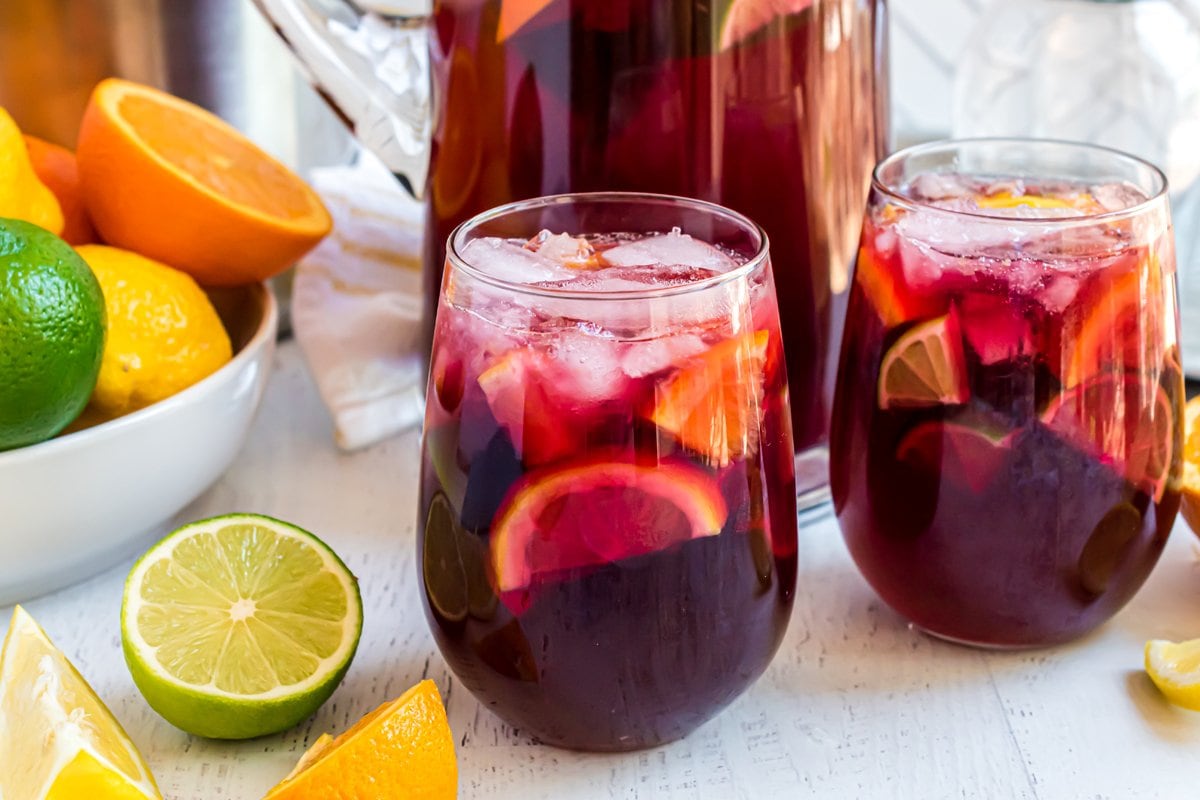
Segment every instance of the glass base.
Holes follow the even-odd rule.
[[[829,482],[829,452],[826,446],[815,446],[795,455],[795,466],[797,501],[797,508],[802,521],[811,521],[826,516],[832,512]]]
[[[943,634],[910,622],[909,627],[932,638],[937,639],[955,645],[984,650],[1004,652],[1044,649],[1060,645],[1064,642],[1027,643],[1003,643],[976,641]]]

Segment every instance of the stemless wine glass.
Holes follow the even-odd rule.
[[[765,234],[745,217],[709,203],[659,195],[598,193],[550,197],[503,206],[464,222],[450,237],[432,352],[423,452],[418,544],[427,614],[441,651],[464,685],[507,722],[549,744],[588,750],[633,750],[681,737],[719,711],[762,673],[783,636],[792,604],[796,569],[796,511],[788,401],[776,300]]]
[[[961,642],[1001,647],[1046,645],[1078,637],[1114,615],[1142,584],[1161,553],[1179,506],[1182,386],[1172,238],[1165,179],[1155,167],[1131,156],[1099,147],[1049,141],[988,139],[934,143],[901,151],[876,168],[851,295],[835,407],[832,485],[837,513],[850,552],[868,582],[889,605],[929,633]]]

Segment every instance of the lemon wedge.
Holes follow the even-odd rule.
[[[87,797],[103,800],[161,800],[161,795],[145,762],[123,729],[85,680],[20,605],[15,610],[0,656],[0,765],[0,798],[19,800],[70,800]]]
[[[1145,647],[1145,669],[1151,679],[1169,701],[1181,707],[1200,711],[1200,638],[1177,643],[1164,640],[1149,640]]]

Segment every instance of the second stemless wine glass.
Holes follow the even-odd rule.
[[[1075,638],[1107,620],[1139,589],[1161,553],[1179,506],[1182,386],[1172,239],[1165,179],[1152,165],[1112,150],[1068,143],[1028,140],[967,140],[918,146],[892,156],[876,168],[852,290],[835,405],[832,483],[836,511],[852,556],[867,580],[887,603],[929,633],[967,643],[1004,647],[1045,645]]]
[[[717,205],[657,195],[603,193],[557,196],[500,207],[466,222],[451,236],[433,345],[422,466],[419,548],[427,615],[443,655],[465,686],[506,721],[546,743],[578,749],[627,751],[682,737],[724,707],[762,673],[783,636],[791,607],[796,573],[796,508],[789,412],[777,306],[765,235],[750,221]]]

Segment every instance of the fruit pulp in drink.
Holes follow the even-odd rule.
[[[850,302],[832,435],[834,503],[850,552],[866,579],[888,604],[924,629],[947,638],[994,646],[1038,646],[1078,637],[1114,614],[1141,585],[1161,553],[1179,505],[1182,382],[1169,229],[1150,241],[1138,240],[1131,219],[1087,224],[1039,238],[1015,219],[1012,227],[977,215],[1034,218],[1101,214],[1145,200],[1133,187],[929,176],[915,179],[907,190],[915,199],[978,216],[949,215],[874,199],[866,220]]]
[[[487,238],[469,241],[463,256],[481,269],[552,293],[523,297],[449,267],[435,336],[423,451],[419,547],[427,614],[441,650],[464,685],[505,720],[543,742],[587,750],[628,750],[681,737],[725,706],[763,672],[782,638],[792,604],[796,569],[796,513],[785,370],[769,265],[719,285],[699,286],[738,266],[736,259],[686,234],[573,237],[546,233],[528,243]],[[673,286],[691,290],[652,300],[602,298]]]
[[[792,395],[794,445],[798,454],[827,443],[830,373],[871,168],[884,151],[878,82],[883,65],[877,33],[885,12],[883,0],[849,4],[819,0],[772,4],[739,0],[549,0],[439,0],[435,5],[432,47],[435,99],[442,112],[434,131],[425,266],[427,308],[436,308],[446,241],[454,227],[479,212],[514,200],[567,192],[629,190],[663,193],[714,201],[743,213],[763,226],[770,238],[778,292],[787,311],[781,325]]]

